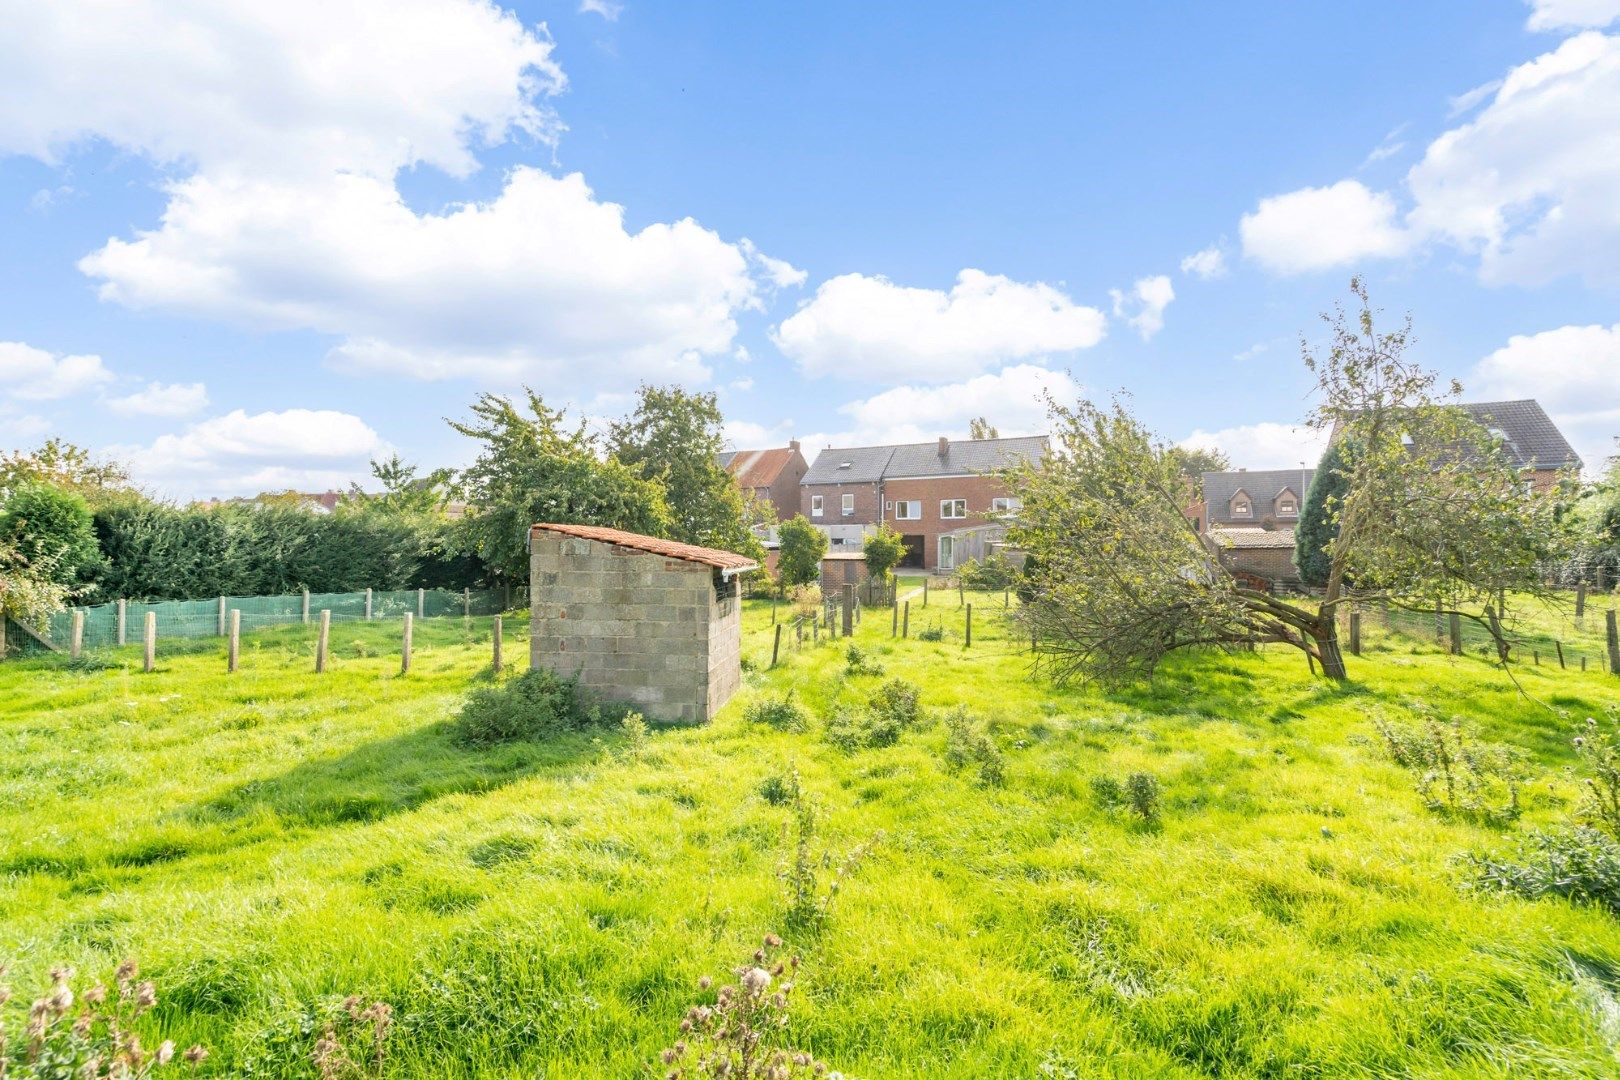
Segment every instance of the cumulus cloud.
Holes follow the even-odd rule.
[[[1528,0],[1532,10],[1527,22],[1527,28],[1534,31],[1561,30],[1576,28],[1600,28],[1620,19],[1620,0]]]
[[[1225,276],[1227,269],[1224,253],[1218,245],[1213,245],[1181,259],[1180,266],[1181,273],[1193,275],[1203,280],[1212,280]]]
[[[561,127],[545,99],[566,84],[544,25],[531,28],[484,0],[301,0],[267,6],[240,0],[203,5],[103,5],[66,1],[25,7],[0,43],[0,149],[54,161],[92,137],[147,155],[173,172],[161,222],[128,238],[114,238],[79,263],[109,302],[277,329],[309,329],[337,336],[332,358],[344,367],[426,378],[461,376],[541,382],[566,371],[576,393],[639,378],[704,378],[706,357],[730,352],[737,312],[759,303],[755,275],[774,288],[802,282],[804,273],[747,245],[728,243],[690,219],[627,230],[622,206],[598,199],[582,178],[519,165],[489,199],[418,213],[395,186],[398,171],[428,164],[459,178],[477,169],[479,149],[504,142],[553,140]]]
[[[610,22],[616,21],[622,13],[624,5],[616,0],[581,0],[578,10],[580,14],[595,14]]]
[[[342,411],[295,409],[250,414],[240,409],[192,425],[182,432],[160,436],[149,445],[111,448],[112,455],[130,462],[137,479],[165,493],[183,497],[238,496],[290,489],[317,491],[343,487],[366,476],[370,460],[388,453],[392,448],[362,419]]]
[[[1132,328],[1136,329],[1144,341],[1149,340],[1163,328],[1165,310],[1175,295],[1170,279],[1166,274],[1137,279],[1130,291],[1110,290],[1114,315],[1125,320]]]
[[[1620,37],[1588,31],[1562,41],[1555,49],[1511,70],[1496,87],[1489,84],[1455,99],[1473,118],[1434,139],[1404,179],[1411,206],[1402,219],[1393,194],[1373,191],[1353,179],[1267,198],[1241,220],[1245,253],[1273,271],[1290,274],[1350,265],[1363,260],[1400,256],[1425,244],[1445,243],[1477,257],[1480,277],[1488,283],[1538,284],[1572,274],[1598,284],[1620,280]]]
[[[966,268],[949,291],[899,286],[884,278],[851,273],[824,281],[813,297],[771,332],[775,344],[809,376],[834,375],[848,378],[941,381],[971,376],[1001,363],[1091,347],[1104,337],[1107,317],[1097,309],[1077,304],[1057,288],[1043,283],[1024,283]]]
[[[1261,199],[1256,211],[1242,216],[1240,231],[1245,254],[1272,271],[1284,274],[1296,274],[1350,265],[1369,257],[1387,257],[1401,254],[1409,247],[1409,238],[1397,222],[1395,201],[1388,194],[1373,192],[1356,180],[1344,180],[1327,187],[1305,189]]]
[[[112,411],[121,415],[137,415],[167,417],[179,417],[193,415],[210,404],[204,383],[178,384],[165,384],[153,381],[143,390],[126,396],[108,399],[105,404]]]
[[[1180,442],[1183,447],[1221,450],[1228,456],[1234,468],[1265,469],[1282,469],[1300,466],[1302,462],[1313,469],[1327,445],[1329,432],[1302,425],[1291,425],[1274,422],[1262,422],[1210,431],[1199,429]]]
[[[0,342],[0,393],[18,400],[33,401],[57,400],[89,391],[113,381],[114,377],[97,355],[59,355],[18,342]]]
[[[1512,336],[1506,344],[1479,361],[1469,382],[1470,398],[1486,400],[1536,398],[1580,452],[1589,470],[1595,470],[1618,449],[1613,440],[1620,431],[1620,323],[1613,325],[1568,326],[1533,334]]]

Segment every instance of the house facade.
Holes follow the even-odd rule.
[[[744,494],[771,505],[779,522],[789,520],[800,510],[799,488],[809,467],[795,439],[787,447],[762,450],[727,451],[719,455],[719,463],[732,477]]]
[[[831,552],[858,546],[866,535],[885,523],[901,535],[906,551],[901,567],[949,572],[970,557],[957,533],[1018,509],[998,471],[1023,461],[1038,463],[1048,450],[1045,436],[1015,438],[953,441],[942,437],[934,442],[858,448],[828,448],[819,454],[801,484],[800,513],[829,534]]]
[[[1225,566],[1277,584],[1297,584],[1300,578],[1294,565],[1295,527],[1314,474],[1312,469],[1301,468],[1282,470],[1239,470],[1203,473],[1200,498],[1187,512]]]

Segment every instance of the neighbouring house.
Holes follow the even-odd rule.
[[[906,548],[901,568],[952,571],[969,557],[959,533],[992,522],[1019,509],[1019,500],[1010,494],[999,472],[1021,462],[1039,463],[1048,451],[1045,435],[1013,438],[953,441],[943,437],[933,442],[857,448],[827,448],[818,455],[801,484],[800,512],[829,535],[831,552],[857,547],[884,522],[901,535]]]
[[[808,469],[798,441],[793,439],[785,448],[729,451],[719,454],[719,463],[732,477],[744,494],[771,505],[779,522],[789,520],[798,513],[800,485]]]
[[[530,529],[531,597],[531,669],[544,668],[577,680],[580,686],[603,701],[625,703],[660,721],[706,722],[740,687],[741,602],[738,580],[758,564],[747,556],[603,527],[540,523]]]
[[[1293,562],[1296,524],[1315,470],[1301,468],[1282,470],[1239,470],[1203,473],[1200,499],[1188,513],[1226,567],[1278,584],[1298,584],[1299,576]]]
[[[1503,451],[1533,491],[1543,491],[1556,484],[1563,469],[1571,467],[1578,472],[1583,466],[1582,460],[1539,403],[1533,399],[1462,404],[1472,417],[1501,441]]]

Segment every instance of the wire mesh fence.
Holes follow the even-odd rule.
[[[1508,622],[1502,628],[1510,663],[1543,666],[1560,670],[1611,671],[1615,667],[1606,636],[1611,609],[1590,607],[1579,618],[1565,613]],[[1497,658],[1498,644],[1488,625],[1477,620],[1429,611],[1420,611],[1381,605],[1369,605],[1360,612],[1366,628],[1459,654]]]
[[[0,627],[6,638],[0,655],[17,656],[46,651],[92,651],[141,642],[148,614],[154,617],[156,638],[163,640],[226,637],[234,611],[242,634],[277,626],[317,623],[325,610],[332,624],[400,620],[408,613],[419,619],[487,616],[527,604],[527,587],[478,590],[367,590],[343,593],[307,593],[252,597],[228,596],[206,599],[163,601],[121,601],[57,611],[44,625],[23,627],[13,623]]]

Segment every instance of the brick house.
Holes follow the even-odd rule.
[[[1040,462],[1048,450],[1044,435],[1014,438],[953,441],[943,437],[934,442],[858,448],[828,448],[819,454],[801,484],[800,512],[830,535],[830,551],[858,546],[866,534],[885,522],[901,535],[907,548],[901,567],[950,571],[967,558],[954,533],[1017,510],[1017,500],[1011,497],[997,472],[1021,461]]]
[[[797,513],[800,503],[800,485],[808,469],[798,441],[793,439],[787,447],[762,450],[727,451],[719,454],[719,463],[732,477],[744,493],[772,506],[779,521],[789,520]]]
[[[1562,469],[1572,467],[1578,471],[1584,466],[1582,460],[1536,400],[1521,399],[1506,401],[1462,404],[1475,420],[1501,442],[1503,451],[1534,491],[1544,491],[1556,484]]]
[[[1224,564],[1232,569],[1277,583],[1298,584],[1298,574],[1293,562],[1296,523],[1315,471],[1311,469],[1297,468],[1284,470],[1238,470],[1203,473],[1200,499],[1188,512]]]
[[[531,669],[545,668],[578,680],[580,686],[603,701],[628,704],[661,721],[703,722],[711,718],[740,687],[741,601],[738,578],[758,565],[747,556],[601,527],[565,524],[536,524],[530,529],[531,613]]]

